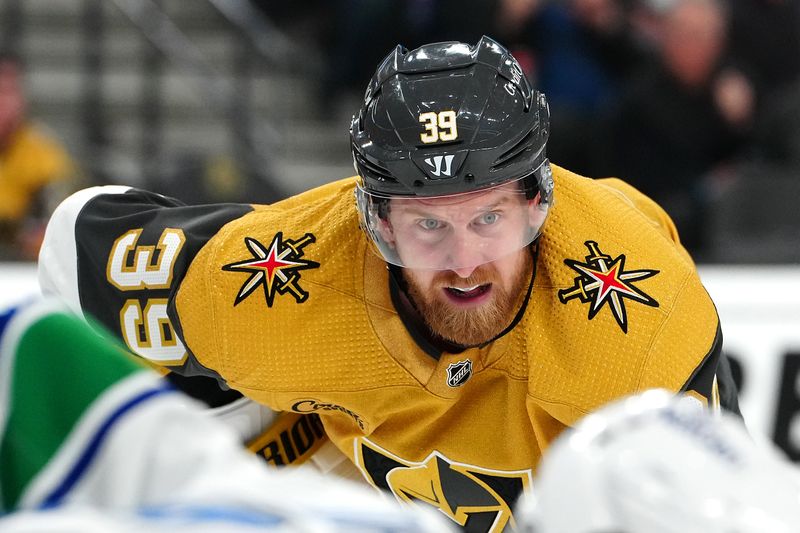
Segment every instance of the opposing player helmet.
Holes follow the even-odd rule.
[[[545,455],[533,484],[535,492],[520,499],[514,514],[525,533],[762,533],[789,533],[797,530],[800,519],[800,472],[767,441],[757,443],[748,435],[740,421],[727,413],[711,414],[692,398],[679,399],[667,391],[653,390],[614,403],[585,418],[556,441]]]
[[[351,123],[351,146],[355,169],[361,179],[356,193],[363,225],[386,260],[397,265],[421,268],[449,268],[465,266],[462,260],[436,262],[417,253],[404,255],[393,235],[386,235],[391,200],[436,199],[497,189],[519,192],[539,210],[530,217],[529,230],[516,242],[476,245],[488,253],[475,254],[474,261],[496,258],[527,245],[536,238],[552,201],[553,181],[546,155],[550,113],[544,95],[533,90],[518,63],[508,51],[492,39],[483,36],[476,45],[454,42],[433,43],[409,52],[400,45],[383,60],[368,86],[363,104]],[[436,222],[426,221],[432,230]]]

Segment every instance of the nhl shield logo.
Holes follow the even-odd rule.
[[[461,386],[469,380],[472,374],[472,361],[468,359],[463,361],[459,361],[455,363],[450,364],[447,369],[447,385],[454,388]]]

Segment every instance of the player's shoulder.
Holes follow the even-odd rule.
[[[203,275],[192,276],[186,283],[204,285],[217,287],[240,286],[242,281],[254,277],[255,287],[264,279],[267,307],[283,308],[282,303],[294,300],[303,303],[307,297],[306,291],[301,288],[310,284],[334,289],[339,295],[351,295],[355,292],[354,281],[362,278],[358,265],[362,263],[366,242],[359,228],[353,192],[354,181],[349,179],[326,184],[270,205],[256,205],[252,211],[224,226],[197,256],[193,268]],[[252,292],[249,285],[241,290],[226,293],[224,297],[239,306]],[[194,292],[194,288],[182,287],[182,292]]]
[[[352,179],[327,185],[270,206],[257,206],[254,211],[225,226],[199,254],[176,294],[176,308],[188,346],[204,365],[224,370],[225,380],[240,390],[265,391],[295,388],[308,391],[326,387],[346,387],[362,378],[340,362],[356,353],[365,355],[365,376],[385,376],[383,350],[372,331],[364,295],[367,243],[358,223]],[[372,373],[368,370],[373,363],[381,368]]]
[[[340,293],[353,294],[356,282],[361,279],[360,272],[353,266],[361,262],[366,242],[360,230],[353,191],[354,181],[350,179],[326,184],[270,205],[254,206],[254,210],[222,227],[199,257],[197,263],[207,269],[207,279],[228,279],[247,274],[245,263],[272,257],[276,264],[266,274],[277,276],[277,281],[284,282],[284,273],[291,273],[303,278],[304,282],[336,288]],[[292,291],[290,283],[282,288]]]
[[[617,396],[635,391],[644,386],[656,386],[679,390],[716,345],[719,327],[716,311],[688,254],[652,216],[657,214],[648,199],[619,180],[591,180],[556,168],[556,202],[540,240],[535,285],[527,320],[531,368],[537,370],[531,381],[533,394],[544,401],[571,406],[575,413],[586,412]]]
[[[681,244],[673,223],[664,210],[652,200],[622,180],[615,178],[593,179],[581,176],[554,165],[555,193],[555,202],[543,232],[543,252],[546,260],[560,265],[555,269],[566,275],[557,277],[556,283],[560,285],[569,284],[571,271],[560,267],[566,261],[589,257],[593,252],[616,257],[621,254],[626,261],[639,261],[660,272],[668,271],[680,277],[685,277],[697,272],[693,261]],[[673,280],[667,285],[677,287],[677,282]]]
[[[693,261],[681,244],[670,219],[657,204],[623,181],[616,179],[589,179],[556,167],[556,201],[545,226],[540,245],[540,258],[536,284],[552,289],[554,298],[564,305],[577,300],[586,302],[592,299],[585,291],[592,292],[596,286],[613,292],[601,294],[615,309],[614,320],[627,332],[631,317],[625,312],[627,308],[644,306],[652,309],[657,316],[674,307],[676,299],[690,297],[708,299]],[[592,319],[600,313],[600,302],[588,313]],[[582,288],[578,298],[575,287]],[[617,302],[628,302],[633,305],[626,306]]]

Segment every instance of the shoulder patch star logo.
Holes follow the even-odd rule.
[[[304,253],[303,248],[316,240],[312,233],[307,233],[298,240],[284,239],[282,232],[277,232],[268,248],[254,238],[247,237],[243,240],[253,257],[222,266],[222,271],[245,272],[251,273],[235,298],[234,306],[238,305],[259,287],[263,287],[267,306],[272,307],[276,293],[293,295],[297,303],[304,303],[310,295],[299,286],[300,270],[316,268],[320,266],[318,262],[301,259]]]
[[[652,307],[658,307],[659,303],[632,283],[654,276],[659,270],[644,269],[640,270],[625,270],[626,255],[621,254],[615,258],[601,252],[596,241],[585,241],[589,253],[583,262],[566,258],[564,263],[578,273],[571,288],[559,290],[558,295],[561,302],[565,304],[576,297],[583,303],[590,303],[588,318],[592,320],[606,304],[623,332],[627,333],[628,323],[624,299],[628,298]]]

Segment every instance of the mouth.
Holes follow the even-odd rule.
[[[466,287],[456,287],[452,286],[444,287],[443,290],[446,295],[448,300],[458,305],[473,305],[480,304],[489,298],[492,287],[492,283],[487,283]]]

